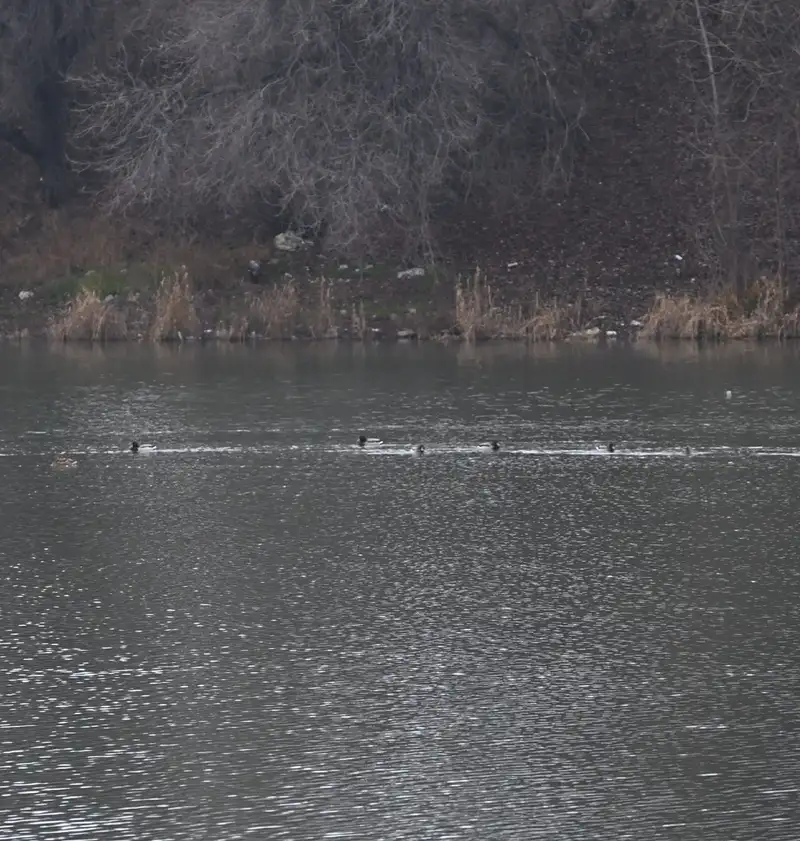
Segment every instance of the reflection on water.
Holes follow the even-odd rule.
[[[0,557],[4,578],[0,594],[0,839],[527,839],[796,839],[800,768],[796,711],[800,665],[800,572],[796,531],[800,393],[797,351],[778,348],[678,349],[352,347],[321,344],[306,348],[65,348],[62,354],[27,346],[0,349]],[[79,454],[76,471],[52,471],[52,456],[63,449]],[[126,451],[133,437],[158,443],[159,453],[136,457]],[[362,430],[385,441],[372,453],[354,445]],[[504,443],[498,454],[474,445],[494,436]],[[417,441],[427,444],[423,458],[410,455]]]

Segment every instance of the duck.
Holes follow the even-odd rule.
[[[77,467],[78,463],[77,460],[68,457],[65,453],[58,454],[50,465],[55,469],[69,469]]]
[[[425,450],[425,448],[424,444],[417,444],[414,449],[414,452],[419,455],[420,455],[424,454]]]
[[[157,448],[155,445],[143,444],[141,445],[135,440],[131,442],[130,451],[133,453],[138,453],[155,452]]]
[[[374,446],[379,445],[383,443],[380,439],[374,438],[367,438],[365,435],[361,434],[358,439],[358,446],[362,447],[362,448],[369,445]]]
[[[610,454],[615,452],[615,446],[613,442],[609,442],[607,446],[607,450]]]
[[[492,440],[489,442],[484,442],[478,446],[482,449],[489,449],[496,452],[500,449],[500,443],[496,440]]]
[[[685,455],[690,456],[692,453],[691,448],[688,446],[686,446],[684,451],[685,453]]]

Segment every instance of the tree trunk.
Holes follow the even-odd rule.
[[[58,208],[67,197],[69,182],[68,164],[66,151],[67,133],[67,117],[68,107],[63,75],[55,69],[48,69],[44,79],[37,85],[35,96],[39,120],[41,140],[37,160],[39,168],[44,199],[51,208]]]

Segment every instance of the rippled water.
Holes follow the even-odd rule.
[[[646,839],[796,839],[800,785],[800,575],[797,500],[800,490],[800,356],[792,348],[554,350],[323,346],[308,348],[0,348],[0,667],[0,839],[171,839]],[[159,452],[134,456],[125,450],[132,438],[158,444]],[[59,451],[72,452],[77,468],[55,471],[50,462]],[[361,451],[354,442],[362,430],[384,442]],[[476,448],[494,437],[503,443],[498,454]]]

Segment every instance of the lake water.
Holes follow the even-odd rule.
[[[800,837],[800,513],[800,349],[745,346],[716,349],[459,347],[257,347],[0,347],[0,840],[147,841],[462,839],[795,839]],[[59,451],[72,452],[77,468],[55,471],[50,462]],[[126,452],[132,438],[159,445],[155,454]],[[354,443],[362,431],[384,443],[361,451]],[[503,444],[498,454],[476,448],[494,437]]]

